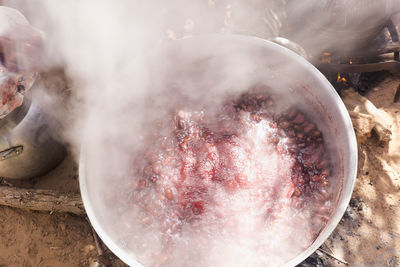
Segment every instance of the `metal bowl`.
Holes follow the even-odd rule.
[[[294,266],[301,262],[311,254],[325,241],[335,228],[343,215],[351,197],[356,176],[357,166],[357,146],[354,132],[350,118],[342,101],[332,86],[318,70],[303,58],[291,51],[274,43],[259,38],[233,35],[211,35],[190,38],[176,42],[166,48],[170,59],[177,57],[179,62],[171,60],[165,61],[165,70],[174,65],[179,74],[187,72],[193,74],[196,69],[207,67],[209,59],[222,59],[224,64],[239,65],[245,64],[247,69],[246,73],[235,72],[226,74],[231,75],[232,79],[238,76],[249,76],[272,87],[276,93],[289,99],[316,122],[323,133],[326,145],[333,160],[333,175],[336,182],[336,188],[333,211],[328,222],[313,243],[301,253],[283,265],[286,266]],[[91,157],[97,156],[88,149],[89,144],[85,140],[80,157],[80,185],[83,202],[90,220],[94,228],[104,242],[118,257],[131,266],[144,266],[136,260],[134,252],[126,250],[114,233],[121,225],[120,219],[105,215],[104,211],[117,207],[107,208],[109,205],[100,192],[103,187],[112,190],[109,184],[100,181],[95,166],[90,162]]]

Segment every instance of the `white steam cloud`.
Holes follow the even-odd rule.
[[[173,0],[169,1],[149,0],[145,1],[131,0],[108,1],[104,0],[88,0],[56,1],[52,0],[30,1],[6,1],[26,15],[31,24],[45,33],[48,66],[62,66],[72,81],[74,93],[79,100],[65,116],[73,120],[65,135],[75,151],[79,151],[82,141],[86,143],[87,154],[92,158],[88,166],[90,175],[97,178],[87,185],[90,197],[97,206],[93,207],[99,220],[104,222],[107,234],[116,236],[125,233],[125,237],[117,237],[113,241],[122,247],[133,247],[148,254],[148,247],[156,249],[160,246],[161,232],[148,233],[135,223],[135,214],[141,214],[134,205],[129,215],[118,217],[121,211],[118,203],[104,203],[112,200],[104,199],[104,192],[111,191],[118,195],[119,181],[114,177],[125,177],[132,169],[129,155],[141,150],[145,137],[151,134],[158,120],[168,117],[172,111],[190,104],[193,108],[204,108],[212,114],[214,108],[229,94],[238,94],[261,79],[276,87],[275,91],[292,86],[291,82],[303,74],[271,56],[269,63],[256,60],[250,49],[234,55],[235,48],[215,47],[215,53],[224,55],[218,59],[190,60],[181,57],[195,53],[200,59],[203,52],[205,56],[217,42],[194,42],[182,40],[178,42],[192,42],[190,48],[181,49],[173,40],[192,35],[208,33],[240,33],[258,36],[266,39],[278,36],[287,22],[298,18],[312,7],[313,1],[285,1]],[[173,252],[176,260],[170,266],[182,266],[188,263],[188,257],[210,266],[254,266],[265,259],[256,255],[250,248],[255,247],[251,240],[264,241],[252,231],[254,238],[230,237],[215,235],[206,246],[196,244],[199,254],[185,247],[183,240],[178,244],[182,247]],[[325,49],[320,42],[310,42],[314,33],[296,23],[294,38],[315,52]],[[273,248],[276,263],[280,263],[288,251],[296,251],[301,245],[286,241],[285,247]],[[279,237],[260,231],[270,239],[289,239],[295,234],[289,224],[283,223],[272,229],[288,235]],[[198,234],[189,229],[183,229],[188,241],[195,243]],[[157,255],[135,255],[146,263],[152,264]],[[249,221],[242,221],[244,225],[258,222],[249,210],[245,215]],[[126,244],[130,240],[138,240],[137,233],[142,233],[143,244]],[[165,47],[172,48],[173,56],[165,56]],[[300,221],[303,226],[301,234],[306,235],[308,224]],[[279,73],[273,67],[278,64],[284,70]],[[290,14],[286,12],[286,4],[291,4]],[[201,69],[202,64],[207,65],[207,70]],[[294,223],[299,219],[292,214]],[[227,247],[219,246],[229,243]]]

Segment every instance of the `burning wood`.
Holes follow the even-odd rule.
[[[327,52],[325,52],[323,54],[322,53],[321,62],[330,64],[331,62],[331,53]]]
[[[342,83],[346,86],[348,86],[348,83],[346,78],[341,76],[339,72],[338,74],[337,81],[337,83]]]

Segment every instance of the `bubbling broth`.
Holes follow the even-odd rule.
[[[132,156],[131,174],[120,179],[118,195],[104,192],[108,203],[122,203],[116,214],[123,228],[118,229],[121,242],[127,250],[146,266],[275,266],[285,263],[311,245],[326,224],[333,209],[333,191],[331,169],[331,160],[325,145],[323,136],[318,126],[296,107],[282,108],[282,99],[274,94],[265,85],[257,85],[238,96],[226,98],[216,112],[201,108],[193,110],[190,105],[171,111],[170,117],[160,121],[152,134],[144,138],[143,151]]]

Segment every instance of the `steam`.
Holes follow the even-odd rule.
[[[380,1],[367,0],[359,1],[335,0],[328,0],[320,1],[310,0],[302,1],[289,0],[281,2],[285,11],[281,19],[286,27],[281,28],[280,34],[286,36],[293,41],[298,42],[309,54],[311,60],[318,64],[322,52],[328,52],[342,56],[350,53],[355,50],[374,45],[373,41],[383,29],[392,15],[400,11],[400,4],[396,0]]]
[[[252,50],[245,50],[238,54],[235,46],[219,46],[219,42],[206,39],[171,41],[193,35],[207,33],[246,33],[267,39],[279,35],[287,19],[284,1],[257,1],[179,0],[163,1],[149,0],[145,1],[131,0],[110,1],[102,0],[68,1],[43,0],[39,1],[10,1],[9,5],[18,8],[35,27],[46,33],[46,47],[48,67],[62,66],[72,81],[74,94],[77,100],[66,115],[72,120],[64,135],[78,153],[83,140],[89,159],[87,176],[98,177],[88,184],[88,191],[93,203],[104,203],[104,192],[113,191],[117,194],[122,182],[114,177],[127,177],[132,168],[130,155],[143,149],[146,136],[152,135],[156,125],[180,107],[189,106],[194,109],[203,108],[212,114],[226,97],[239,94],[260,80],[267,81],[278,94],[281,88],[293,87],[292,81],[303,74],[272,55],[268,64],[256,58]],[[225,241],[224,236],[215,235],[209,242],[209,247],[197,247],[199,254],[187,248],[178,249],[174,252],[177,260],[172,266],[182,266],[189,256],[211,266],[256,266],[257,256],[248,244],[243,243],[239,235]],[[121,212],[117,202],[93,207],[100,220],[108,223],[105,227],[109,235],[120,233],[117,228],[128,229],[132,240],[136,240],[132,233],[147,233],[136,224],[131,214],[121,218],[114,217]],[[316,52],[326,48],[319,43],[307,42],[312,39],[312,34],[299,23],[293,36],[310,50]],[[293,1],[290,16],[297,19],[314,1]],[[280,226],[277,222],[267,238],[275,240],[274,232],[287,233],[283,238],[291,238],[293,228],[284,223]],[[148,242],[144,246],[156,248],[160,246],[159,233],[149,233],[141,237]],[[283,257],[287,251],[295,251],[299,245],[287,242],[285,247],[274,250],[276,258]],[[200,61],[186,56],[190,55],[207,55],[212,49],[223,56]],[[193,244],[198,234],[187,228],[185,234]],[[124,247],[130,247],[126,237],[113,241]],[[243,214],[246,218],[255,219],[254,214]],[[146,261],[151,262],[152,255],[147,255]],[[179,251],[192,253],[182,256]],[[279,73],[273,68],[280,65]],[[229,247],[219,247],[228,242]],[[309,226],[303,221],[304,230]],[[287,102],[304,97],[300,96]]]

